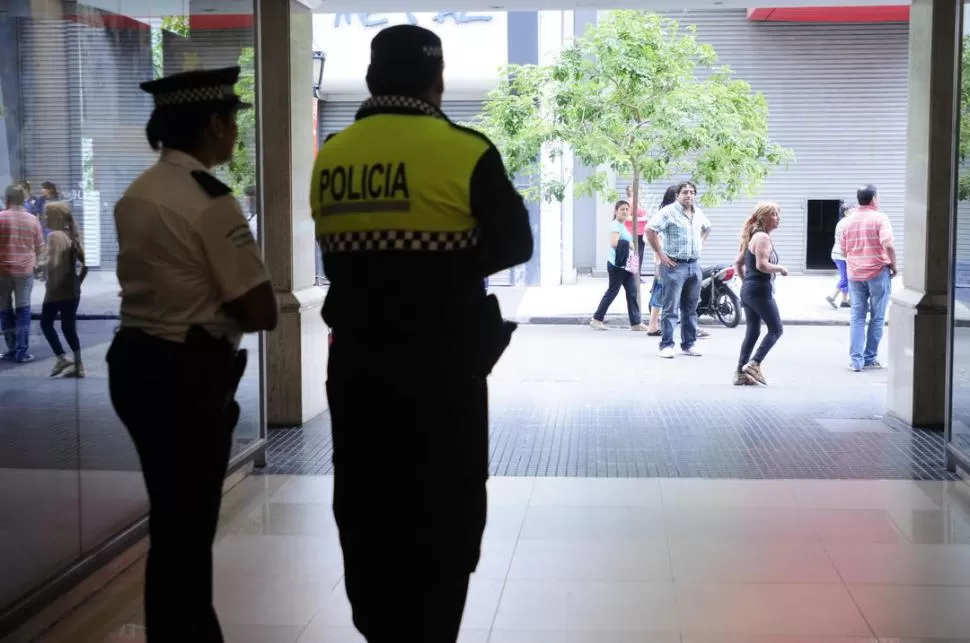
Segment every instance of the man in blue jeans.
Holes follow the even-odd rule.
[[[4,197],[5,209],[0,212],[0,324],[5,340],[5,348],[0,360],[11,362],[24,363],[34,360],[29,352],[30,314],[30,303],[34,272],[39,257],[44,247],[43,233],[38,219],[25,209],[26,194],[20,186],[9,186],[5,191]]]
[[[851,217],[845,218],[838,241],[846,260],[851,302],[850,340],[850,370],[857,371],[884,368],[878,360],[878,351],[885,324],[885,316],[891,294],[891,280],[896,274],[896,254],[891,223],[887,215],[879,211],[879,201],[876,186],[866,184],[857,191],[859,207]]]
[[[663,310],[661,320],[660,358],[670,359],[674,357],[674,333],[679,311],[681,324],[681,350],[683,355],[694,357],[702,356],[694,346],[698,336],[697,311],[701,290],[701,276],[700,257],[703,244],[710,232],[711,224],[705,214],[696,207],[695,201],[697,194],[696,186],[690,182],[682,182],[677,187],[677,196],[675,202],[661,209],[651,218],[646,231],[647,241],[660,259],[660,278],[662,285]]]

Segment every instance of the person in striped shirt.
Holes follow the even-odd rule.
[[[25,209],[26,194],[21,186],[8,186],[4,195],[6,209],[0,212],[0,324],[6,344],[6,351],[0,356],[0,360],[21,363],[32,361],[34,357],[29,354],[30,302],[37,259],[44,249],[44,236],[39,220]]]
[[[891,293],[891,280],[896,274],[896,256],[892,226],[887,215],[880,211],[878,193],[875,185],[867,184],[857,190],[858,207],[851,216],[844,219],[838,242],[846,261],[851,305],[850,320],[850,368],[854,371],[884,368],[878,360],[878,351],[885,324],[885,316]]]

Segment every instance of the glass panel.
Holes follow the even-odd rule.
[[[956,216],[956,240],[954,258],[954,321],[952,351],[951,411],[952,443],[964,453],[970,455],[970,174],[966,165],[970,159],[961,158],[959,199]],[[961,155],[965,155],[970,143],[970,97],[967,92],[970,87],[970,23],[966,18],[967,7],[965,3],[964,9],[962,61],[961,68],[961,90],[959,145]]]
[[[117,246],[112,209],[129,184],[157,159],[145,139],[145,125],[152,109],[151,97],[139,89],[140,82],[184,70],[240,65],[245,69],[238,88],[253,103],[253,2],[242,1],[222,3],[162,0],[31,2],[0,0],[0,40],[9,54],[0,59],[0,188],[25,180],[33,187],[27,207],[50,232],[43,204],[57,201],[67,206],[76,224],[76,240],[83,248],[90,271],[81,288],[80,300],[51,286],[54,263],[38,268],[29,300],[32,322],[29,351],[34,359],[26,363],[0,362],[0,555],[0,608],[78,558],[90,552],[146,514],[147,501],[138,458],[127,432],[115,414],[109,395],[105,355],[118,323],[120,289],[115,273]],[[234,160],[215,173],[234,189],[257,237],[260,225],[251,201],[255,194],[255,110],[240,117],[240,141]],[[243,410],[236,434],[236,454],[261,436],[260,354],[257,337],[250,337],[250,362],[238,397]],[[57,352],[76,362],[69,321],[74,304],[77,308],[77,333],[85,376],[75,377],[75,364],[58,370]],[[41,329],[41,317],[55,319],[49,341]]]

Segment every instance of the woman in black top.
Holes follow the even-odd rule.
[[[746,330],[734,379],[734,385],[767,384],[761,365],[766,356],[782,334],[783,328],[777,305],[773,297],[773,282],[776,274],[788,275],[787,269],[779,263],[770,235],[780,224],[780,209],[775,203],[760,203],[742,227],[740,247],[735,266],[737,272],[743,279],[741,299],[746,321]],[[762,320],[768,331],[752,359],[752,353],[760,335]]]

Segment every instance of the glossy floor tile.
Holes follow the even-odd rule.
[[[963,483],[946,482],[635,479],[496,478],[489,481],[489,513],[481,563],[471,582],[460,643],[939,643],[970,640],[970,494]],[[226,494],[214,558],[216,603],[229,643],[364,643],[353,627],[342,578],[342,558],[330,504],[334,481],[328,477],[254,476]],[[139,641],[141,566],[136,565],[45,638],[43,643]]]

